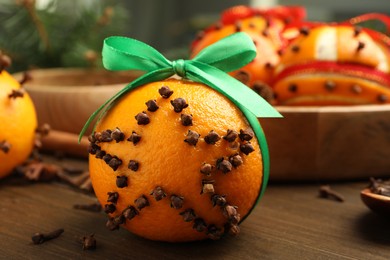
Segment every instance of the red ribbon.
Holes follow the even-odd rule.
[[[240,5],[228,9],[223,12],[221,16],[221,20],[222,24],[231,24],[239,20],[251,17],[258,15],[271,20],[272,23],[272,19],[280,19],[287,23],[291,22],[302,21],[306,16],[306,12],[304,7],[298,6],[278,6],[274,8],[267,9],[253,8],[244,5]]]
[[[353,77],[357,77],[373,81],[390,88],[390,74],[380,71],[371,67],[365,66],[359,64],[347,63],[343,63],[327,61],[312,61],[314,62],[300,63],[302,64],[293,65],[283,70],[272,82],[276,82],[286,77],[301,74],[310,74],[312,75],[316,73],[339,73],[344,75],[348,75]]]
[[[374,20],[382,22],[385,26],[387,31],[385,32],[390,35],[390,17],[384,14],[378,13],[368,13],[354,17],[342,22],[332,22],[328,23],[322,22],[312,22],[308,21],[296,20],[292,23],[289,23],[286,27],[286,29],[293,28],[303,28],[301,27],[314,28],[320,26],[327,25],[334,26],[343,25],[356,26],[363,22]],[[384,43],[390,49],[390,37],[380,32],[367,28],[361,28],[375,40]]]

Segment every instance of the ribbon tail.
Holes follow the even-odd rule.
[[[124,95],[133,89],[137,87],[151,82],[158,81],[171,77],[174,73],[172,68],[168,67],[164,68],[158,70],[152,71],[138,78],[127,85],[98,108],[89,118],[80,132],[78,140],[80,144],[81,139],[89,127],[92,122],[94,121],[97,116],[99,116],[94,125],[93,130],[95,129],[96,125],[111,107]]]
[[[255,92],[244,84],[220,70],[216,68],[203,63],[196,62],[192,62],[187,65],[186,77],[197,82],[202,82],[229,98],[234,104],[240,108],[244,107],[246,109],[257,117],[268,118],[279,118],[283,116],[270,104]]]

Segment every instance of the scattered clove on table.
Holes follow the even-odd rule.
[[[33,243],[37,245],[37,244],[41,244],[49,240],[51,240],[59,237],[64,231],[65,230],[61,228],[48,233],[42,233],[36,232],[38,233],[33,234],[32,239]]]
[[[84,236],[80,238],[80,240],[82,244],[82,249],[85,250],[91,250],[96,249],[96,246],[97,242],[95,236],[94,238],[94,234],[91,234]]]
[[[335,191],[328,185],[321,185],[319,189],[319,196],[320,198],[324,198],[331,199],[336,201],[343,202],[345,201],[344,197],[339,193]]]
[[[93,190],[89,176],[89,172],[82,169],[71,168],[67,166],[61,166],[56,164],[50,163],[45,162],[40,159],[33,159],[28,161],[27,161],[16,169],[16,173],[22,176],[26,179],[30,181],[39,181],[44,182],[48,181],[59,180],[67,183],[82,190],[90,192]]]

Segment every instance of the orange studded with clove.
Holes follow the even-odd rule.
[[[224,96],[203,84],[183,80],[169,79],[163,81],[150,83],[132,90],[110,109],[97,126],[95,134],[90,138],[90,174],[95,193],[109,216],[107,227],[111,230],[115,230],[122,226],[137,235],[154,240],[178,242],[220,238],[225,234],[237,235],[239,231],[238,223],[251,212],[257,201],[263,182],[263,161],[259,144],[242,112]],[[115,133],[122,138],[118,141],[103,141],[102,136]],[[139,124],[139,114],[143,118],[148,118],[148,124]],[[148,110],[152,102],[154,107],[159,107],[154,111]],[[252,148],[241,151],[240,146],[248,146]]]
[[[272,26],[269,25],[267,19],[261,16],[253,16],[237,21],[233,24],[227,24],[208,29],[205,33],[194,42],[191,52],[191,56],[193,57],[206,47],[225,37],[237,32],[244,32],[250,36],[256,46],[257,52],[257,57],[250,63],[240,69],[229,73],[232,76],[246,85],[251,88],[270,103],[273,103],[272,87],[271,89],[273,71],[275,67],[279,62],[280,58],[278,52],[281,47],[281,35],[280,31],[283,26],[280,21],[273,20]],[[262,85],[262,90],[257,87]]]
[[[35,130],[37,126],[36,112],[32,101],[29,96],[24,90],[19,82],[14,79],[8,72],[3,69],[6,64],[4,59],[5,55],[0,55],[0,120],[1,124],[0,137],[0,179],[10,174],[15,167],[23,163],[29,156],[33,148],[35,136]]]

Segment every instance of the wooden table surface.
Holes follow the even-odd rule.
[[[96,202],[95,196],[80,191],[65,184],[54,182],[48,183],[16,184],[11,177],[0,182],[0,259],[390,259],[390,220],[371,212],[360,200],[360,190],[364,188],[368,182],[331,183],[331,187],[346,197],[343,203],[318,197],[318,189],[321,183],[301,184],[270,184],[261,202],[249,217],[240,225],[241,233],[237,238],[227,237],[217,241],[206,241],[176,244],[151,241],[138,237],[123,229],[116,231],[110,231],[104,226],[107,219],[106,214],[73,209],[73,204],[86,204]],[[65,231],[59,238],[35,246],[31,241],[32,233],[51,231],[63,227]],[[78,238],[94,232],[98,247],[94,250],[83,250]],[[66,163],[87,167],[87,161],[66,161]]]

